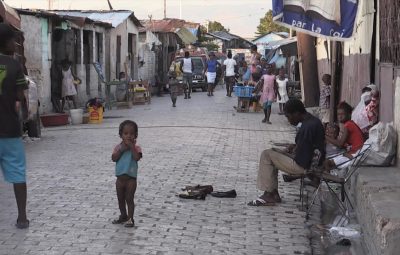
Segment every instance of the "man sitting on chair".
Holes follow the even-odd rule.
[[[302,101],[295,99],[291,99],[285,104],[284,113],[291,125],[297,126],[301,121],[302,124],[295,138],[295,144],[289,146],[286,150],[282,151],[271,149],[264,150],[261,155],[257,180],[257,188],[265,193],[258,198],[248,203],[251,206],[260,206],[273,205],[282,202],[278,191],[278,169],[292,175],[300,175],[305,174],[306,169],[310,169],[316,149],[320,153],[317,164],[321,165],[325,158],[325,135],[324,128],[320,120],[306,111]]]

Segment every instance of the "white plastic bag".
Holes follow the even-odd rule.
[[[38,93],[38,89],[36,83],[29,77],[27,77],[28,81],[29,81],[28,100],[28,119],[31,120],[36,118],[36,116],[38,109],[39,105],[38,104],[39,97]]]
[[[361,99],[358,105],[353,110],[351,119],[361,128],[359,129],[363,129],[369,126],[370,125],[369,120],[367,115],[365,102],[369,100],[370,98],[370,92],[366,92],[361,95]]]
[[[396,154],[397,140],[397,134],[394,128],[392,123],[384,123],[380,122],[369,129],[369,139],[364,143],[371,144],[371,150],[362,165],[383,166],[387,166],[391,164],[393,158]]]

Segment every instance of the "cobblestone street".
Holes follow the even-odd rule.
[[[14,225],[16,218],[16,206],[12,186],[0,179],[0,254],[63,254],[67,255],[92,254],[251,254],[311,254],[309,231],[305,226],[305,213],[299,210],[299,182],[283,183],[280,175],[280,191],[283,201],[281,205],[273,207],[249,207],[246,203],[261,194],[256,188],[256,180],[259,157],[262,150],[271,147],[271,141],[287,142],[293,141],[294,128],[290,127],[285,117],[277,114],[276,104],[271,118],[272,126],[261,123],[262,113],[236,113],[232,106],[237,103],[237,99],[225,97],[224,91],[220,86],[214,97],[207,97],[206,93],[194,92],[191,101],[179,96],[176,108],[172,108],[169,96],[154,97],[150,105],[139,105],[132,108],[106,112],[103,124],[45,128],[41,140],[26,142],[28,166],[28,216],[32,224],[28,230],[17,230]],[[139,124],[138,143],[142,146],[144,158],[139,162],[138,187],[135,199],[135,228],[130,229],[111,224],[111,220],[119,216],[115,185],[114,164],[111,160],[111,153],[115,145],[119,143],[118,126],[125,119],[132,119]],[[216,191],[236,189],[238,198],[218,198],[207,196],[206,200],[183,200],[176,196],[180,189],[189,184],[212,184]]]

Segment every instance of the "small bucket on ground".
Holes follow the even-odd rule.
[[[88,107],[89,115],[89,123],[92,124],[101,124],[103,120],[103,107]]]
[[[82,124],[83,120],[83,110],[81,109],[71,109],[70,112],[71,120],[71,124],[73,125]]]

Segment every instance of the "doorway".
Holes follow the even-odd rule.
[[[117,36],[116,53],[116,71],[115,69],[116,79],[120,78],[119,77],[119,73],[121,72],[121,36]]]
[[[135,34],[129,33],[128,36],[128,51],[129,57],[127,61],[129,60],[129,63],[126,63],[131,67],[127,70],[130,72],[130,77],[133,79],[135,79],[135,60],[136,52],[137,44],[136,46],[137,35]]]
[[[89,97],[91,93],[90,89],[91,89],[90,85],[91,81],[90,71],[91,69],[93,50],[93,32],[89,30],[84,30],[83,33],[83,63],[85,67],[86,77],[86,93]]]

